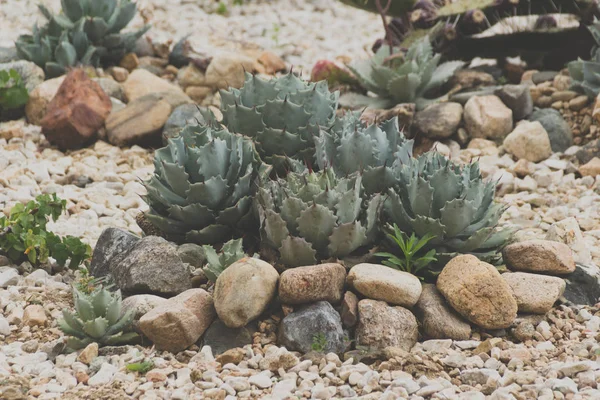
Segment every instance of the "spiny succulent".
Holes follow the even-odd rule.
[[[122,333],[133,321],[135,310],[130,310],[122,316],[122,301],[120,291],[112,293],[104,288],[97,290],[89,295],[83,294],[73,287],[75,314],[67,310],[63,310],[63,316],[58,323],[61,330],[66,334],[70,336],[67,340],[67,346],[74,350],[81,349],[94,342],[100,345],[115,345],[127,343],[139,337],[135,332],[127,333]]]
[[[116,63],[128,52],[133,50],[136,40],[148,30],[149,26],[144,27],[137,31],[120,34],[121,30],[126,27],[136,14],[137,5],[129,0],[61,0],[62,10],[60,14],[54,14],[42,4],[39,8],[48,21],[44,26],[40,27],[36,24],[31,35],[23,35],[19,37],[16,43],[17,52],[21,58],[34,62],[46,70],[47,75],[51,77],[58,76],[64,73],[67,68],[80,64],[91,65],[96,67],[101,63]]]
[[[265,172],[266,168],[259,160],[252,142],[243,136],[231,133],[226,128],[207,125],[186,127],[177,137],[169,139],[167,146],[156,151],[154,161],[155,171],[153,176],[144,183],[148,193],[146,199],[151,209],[146,214],[147,219],[171,239],[179,242],[188,241],[203,244],[213,244],[223,242],[241,234],[238,230],[250,217],[252,186],[260,171]]]
[[[223,271],[235,262],[247,256],[246,255],[243,249],[243,243],[242,239],[234,239],[236,240],[231,240],[225,243],[219,254],[211,245],[204,245],[203,249],[205,253],[207,264],[203,269],[206,276],[209,280],[214,283]]]
[[[495,186],[494,182],[484,182],[477,163],[462,166],[455,164],[437,152],[428,152],[396,169],[396,184],[389,191],[384,207],[384,218],[391,223],[395,223],[401,231],[410,235],[414,233],[417,237],[434,236],[425,249],[436,249],[439,265],[443,266],[446,261],[458,254],[466,253],[473,254],[488,262],[497,262],[500,257],[500,251],[513,233],[509,229],[497,230],[498,221],[507,207],[494,201]]]
[[[319,172],[305,171],[301,173],[290,172],[285,179],[262,181],[255,198],[255,203],[260,222],[261,240],[264,246],[278,251],[280,255],[280,262],[287,266],[313,265],[320,260],[345,257],[360,247],[372,244],[377,233],[378,218],[383,199],[381,195],[366,196],[363,186],[363,177],[357,173],[340,178],[329,168]]]
[[[589,61],[580,60],[573,61],[568,64],[568,68],[570,75],[573,80],[572,89],[576,90],[585,94],[590,97],[595,98],[600,92],[600,22],[588,27],[597,45],[592,49],[591,58]]]
[[[222,123],[229,131],[242,134],[253,139],[261,158],[281,172],[285,169],[287,157],[309,163],[314,159],[314,138],[319,132],[320,127],[331,127],[335,121],[335,113],[338,103],[338,92],[330,93],[326,82],[308,83],[297,77],[291,71],[282,77],[266,80],[247,73],[244,86],[240,89],[232,88],[221,92],[221,111],[223,115]]]
[[[416,103],[417,110],[423,108],[438,99],[428,98],[432,92],[436,92],[446,81],[450,79],[455,71],[465,64],[459,61],[446,62],[439,65],[441,54],[433,54],[433,48],[427,35],[411,45],[406,53],[396,52],[391,47],[386,45],[382,46],[371,59],[355,61],[349,65],[350,69],[359,80],[364,89],[377,94],[377,98],[351,93],[346,94],[339,100],[342,104],[354,108],[362,106],[371,106],[375,108],[389,108],[400,103]]]

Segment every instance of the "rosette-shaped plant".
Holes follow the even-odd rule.
[[[58,325],[63,332],[70,336],[67,340],[67,346],[74,350],[83,348],[96,341],[99,345],[113,345],[124,344],[138,338],[138,334],[133,332],[127,333],[122,333],[133,321],[135,310],[131,309],[121,317],[122,301],[120,291],[112,293],[103,288],[95,291],[88,296],[73,288],[74,303],[76,311],[75,315],[67,310],[63,310],[63,317],[59,320]]]
[[[387,45],[381,47],[371,59],[365,60],[360,60],[350,64],[349,68],[358,79],[364,89],[374,93],[379,97],[370,97],[352,93],[345,94],[340,100],[342,104],[354,107],[371,106],[375,108],[389,108],[400,103],[415,103],[418,110],[437,100],[437,98],[429,98],[429,94],[438,90],[446,81],[450,79],[456,70],[465,64],[460,61],[452,61],[438,65],[442,54],[434,54],[429,37],[425,36],[412,44],[405,54],[395,52]]]
[[[230,133],[227,129],[210,125],[187,126],[177,137],[169,139],[168,145],[155,153],[155,174],[144,184],[148,192],[146,200],[151,208],[145,217],[170,239],[178,242],[187,241],[203,244],[221,243],[239,235],[237,231],[248,220],[252,202],[252,185],[261,170],[265,169],[259,160],[251,141],[243,136]]]
[[[315,139],[317,164],[321,170],[328,168],[332,168],[338,176],[345,176],[360,171],[363,175],[363,184],[368,194],[385,192],[394,182],[394,175],[392,171],[399,165],[408,163],[412,156],[413,140],[407,140],[402,131],[399,130],[397,119],[393,118],[380,124],[367,125],[361,121],[358,114],[350,112],[342,118],[329,130],[321,130],[320,135]]]
[[[263,181],[256,196],[255,201],[260,221],[261,241],[266,247],[277,250],[280,255],[280,261],[283,265],[291,267],[314,264],[320,260],[345,257],[360,247],[371,244],[376,236],[379,213],[384,198],[379,194],[366,198],[362,184],[362,176],[356,173],[339,179],[330,168],[319,172],[306,171],[302,173],[290,172],[285,179]]]
[[[438,264],[442,266],[451,258],[459,254],[472,254],[485,261],[494,263],[500,259],[500,251],[512,234],[511,230],[497,230],[498,221],[507,207],[494,201],[495,183],[483,181],[477,162],[461,167],[437,152],[428,152],[397,169],[397,183],[389,192],[384,208],[385,218],[391,223],[396,223],[400,230],[410,235],[414,232],[417,237],[434,236],[427,244],[426,249],[437,249]]]
[[[272,165],[280,172],[284,170],[287,157],[311,164],[314,159],[314,138],[319,132],[320,127],[327,128],[334,124],[338,98],[338,92],[330,93],[326,82],[308,83],[297,77],[291,72],[279,78],[264,80],[247,72],[244,86],[240,89],[233,88],[228,91],[221,91],[221,111],[223,115],[223,123],[231,132],[240,133],[253,139],[257,150],[263,160]]]
[[[573,83],[571,88],[585,94],[589,97],[594,98],[600,93],[600,22],[597,23],[589,27],[588,27],[596,43],[591,53],[591,59],[587,61],[579,59],[579,60],[570,62],[568,65],[569,72],[573,80]]]

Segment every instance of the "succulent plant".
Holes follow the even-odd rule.
[[[355,61],[349,65],[350,69],[359,80],[363,88],[378,95],[376,98],[352,93],[345,94],[340,100],[342,104],[353,108],[367,106],[371,106],[375,108],[389,108],[400,103],[415,103],[418,110],[437,100],[428,98],[429,94],[438,90],[446,81],[450,79],[455,71],[465,64],[459,61],[446,62],[439,65],[441,54],[433,54],[433,48],[427,35],[411,45],[405,54],[396,52],[389,46],[383,45],[371,59]]]
[[[581,60],[573,61],[568,64],[568,68],[570,75],[573,80],[572,89],[576,90],[585,94],[590,97],[595,98],[600,92],[600,21],[594,25],[590,26],[589,29],[597,45],[592,49],[591,60],[587,61]]]
[[[497,230],[497,223],[507,206],[494,202],[495,183],[483,181],[477,162],[461,167],[436,152],[428,152],[395,170],[397,182],[389,192],[384,207],[384,218],[391,223],[396,223],[400,230],[409,235],[414,234],[418,237],[423,237],[429,234],[435,237],[427,244],[426,249],[436,249],[439,265],[443,266],[448,260],[458,254],[466,253],[476,255],[482,260],[494,263],[500,259],[500,251],[512,234],[511,229]]]
[[[115,345],[127,343],[137,338],[138,334],[133,332],[127,333],[122,333],[133,321],[135,310],[130,310],[122,315],[122,302],[120,290],[112,293],[104,288],[97,290],[90,295],[86,295],[73,288],[75,314],[67,310],[63,310],[63,316],[58,323],[61,330],[66,334],[70,336],[67,340],[67,346],[74,350],[80,349],[95,341],[100,345]]]
[[[243,243],[242,239],[234,239],[236,240],[231,240],[225,243],[222,248],[220,253],[217,253],[213,247],[209,245],[204,245],[203,249],[205,253],[207,264],[203,269],[206,276],[211,282],[215,282],[220,274],[233,263],[247,256],[243,249]]]
[[[264,80],[247,72],[244,86],[240,89],[232,88],[226,91],[221,91],[221,111],[223,115],[223,123],[229,131],[245,135],[253,139],[260,157],[266,162],[274,166],[280,172],[284,171],[287,157],[309,163],[314,159],[314,138],[319,132],[320,127],[327,128],[333,125],[338,102],[338,92],[330,93],[326,82],[308,83],[297,77],[291,72],[279,78]]]
[[[54,14],[43,5],[38,6],[48,21],[42,28],[35,25],[31,35],[23,35],[19,37],[16,43],[17,52],[21,58],[31,61],[45,69],[48,76],[58,76],[64,73],[67,68],[80,64],[91,65],[96,67],[101,63],[116,63],[128,52],[133,50],[136,40],[148,30],[149,26],[144,27],[137,31],[121,34],[120,31],[128,25],[135,15],[137,8],[136,4],[128,0],[61,0],[62,12],[58,14]]]
[[[150,207],[145,217],[170,239],[178,242],[189,241],[201,244],[211,244],[220,243],[238,235],[237,230],[250,218],[252,185],[256,178],[268,169],[260,161],[251,141],[243,136],[231,133],[226,128],[209,125],[189,126],[183,129],[179,136],[169,139],[167,146],[156,151],[154,160],[155,174],[144,183],[148,192],[146,200]]]
[[[290,172],[286,178],[262,182],[254,199],[260,222],[261,243],[268,248],[278,250],[281,264],[291,267],[314,264],[320,260],[345,257],[360,247],[372,244],[376,236],[379,213],[383,200],[383,195],[365,196],[362,175],[355,173],[339,179],[330,168],[319,172],[305,171],[301,173]]]

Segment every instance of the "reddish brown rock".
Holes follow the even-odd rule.
[[[342,306],[341,313],[342,323],[345,328],[350,328],[355,326],[358,320],[358,298],[352,291],[347,291],[344,295],[342,302]]]
[[[346,270],[342,265],[333,263],[319,265],[299,267],[284,271],[281,275],[279,285],[279,295],[282,302],[286,304],[301,304],[310,303],[323,300],[333,303],[339,303],[342,297],[344,284],[346,277]]]
[[[75,149],[80,148],[94,141],[97,137],[98,130],[102,127],[112,108],[112,104],[109,98],[98,84],[90,79],[82,69],[74,69],[66,76],[57,93],[48,106],[46,114],[41,122],[42,131],[50,143],[57,145],[60,149]]]

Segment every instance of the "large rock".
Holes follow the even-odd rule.
[[[184,127],[191,125],[196,125],[205,121],[198,106],[194,104],[182,104],[174,109],[165,124],[162,133],[163,142],[165,143],[170,138],[176,137]]]
[[[108,227],[102,232],[95,246],[89,270],[91,275],[97,278],[107,276],[110,272],[110,266],[118,264],[141,238],[121,228]]]
[[[204,289],[191,289],[170,299],[165,303],[153,309],[142,317],[139,322],[140,329],[154,344],[157,349],[176,353],[184,350],[197,341],[210,325],[216,316],[211,296]]]
[[[516,121],[524,119],[532,113],[533,109],[533,102],[528,85],[505,85],[496,91],[495,94],[503,101],[506,106],[512,110],[514,120]]]
[[[533,162],[539,162],[545,160],[553,154],[549,137],[543,126],[538,122],[521,121],[515,128],[504,140],[503,144],[506,151],[510,153],[519,159],[524,159]]]
[[[416,113],[414,121],[416,128],[427,137],[431,139],[443,139],[452,136],[457,130],[462,120],[463,108],[459,103],[446,102],[432,105],[423,110]]]
[[[482,138],[494,140],[503,140],[505,136],[509,134],[513,127],[513,119],[512,112],[497,96],[491,95],[471,97],[466,103],[464,110],[464,118],[467,131],[472,138]]]
[[[575,304],[582,305],[594,305],[600,301],[600,269],[596,265],[588,264],[590,265],[576,264],[576,268],[574,272],[565,277],[566,285],[566,289],[563,295],[564,299]]]
[[[124,299],[122,305],[122,316],[130,310],[134,310],[134,316],[132,326],[135,331],[139,333],[143,333],[139,326],[139,319],[152,310],[167,303],[168,300],[159,296],[142,294],[143,295],[134,295]]]
[[[303,307],[287,315],[281,322],[279,327],[278,338],[279,344],[286,347],[289,350],[307,353],[313,350],[312,345],[315,343],[317,335],[322,335],[324,347],[322,350],[324,354],[330,352],[341,353],[345,350],[344,337],[340,315],[334,309],[328,301],[319,301]]]
[[[37,86],[44,82],[45,76],[44,70],[32,62],[23,60],[9,62],[5,62],[0,58],[0,71],[9,71],[13,69],[20,75],[25,86],[29,92],[33,91]]]
[[[421,324],[423,335],[430,339],[442,339],[465,340],[469,339],[471,334],[471,326],[457,313],[449,306],[444,298],[433,284],[424,284],[422,292],[418,302],[415,306],[415,313]]]
[[[73,69],[66,77],[55,96],[48,105],[45,116],[40,122],[44,134],[50,143],[57,145],[61,149],[77,149],[96,141],[98,130],[102,127],[112,108],[112,104],[110,99],[98,84],[94,82],[88,77],[83,69]]]
[[[213,354],[216,356],[223,353],[228,350],[235,348],[240,348],[253,343],[253,334],[257,329],[250,324],[240,328],[229,328],[220,319],[216,319],[205,332],[200,343],[200,347],[205,346],[210,346]]]
[[[392,307],[381,301],[365,299],[360,301],[358,305],[359,317],[359,322],[356,331],[356,339],[357,345],[366,346],[370,348],[383,349],[387,347],[397,347],[409,352],[418,340],[418,327],[416,317],[408,310],[399,306]]]
[[[220,319],[230,328],[238,328],[242,327],[262,314],[275,295],[279,276],[275,268],[266,262],[255,258],[244,258],[231,265],[220,274],[215,284],[214,295],[215,308]]]
[[[218,89],[225,89],[229,87],[240,88],[243,86],[245,79],[245,72],[253,73],[257,70],[257,66],[252,58],[239,53],[224,53],[214,56],[207,68],[205,74],[205,85]]]
[[[144,69],[136,69],[130,74],[128,78],[123,84],[123,90],[128,103],[152,93],[168,92],[172,91],[177,92],[181,97],[185,96],[182,90],[178,87]]]
[[[523,313],[544,314],[550,310],[563,293],[566,285],[563,279],[556,277],[534,274],[519,272],[514,273],[505,273],[501,276],[509,285],[517,302],[519,312]]]
[[[414,306],[420,297],[422,288],[419,279],[415,276],[406,272],[395,270],[384,265],[362,263],[354,266],[350,271],[347,278],[348,284],[367,298],[385,301],[391,304],[409,307]]]
[[[310,303],[323,300],[333,303],[338,303],[341,301],[346,277],[346,270],[341,264],[334,263],[300,267],[286,270],[281,274],[279,284],[279,296],[282,303],[289,304],[299,304]]]
[[[499,272],[490,264],[480,261],[477,257],[470,255],[461,255],[452,259],[443,269],[437,280],[437,288],[454,309],[474,324],[487,329],[500,329],[509,327],[515,319],[517,314],[517,303],[508,284],[502,278]]]
[[[587,265],[592,263],[592,260],[590,248],[584,238],[577,220],[575,217],[570,217],[562,220],[551,225],[546,234],[546,240],[554,241],[566,244],[572,251],[574,260],[579,263]]]
[[[153,294],[166,297],[179,294],[191,288],[191,273],[177,255],[177,247],[162,238],[154,236],[147,236],[140,240],[119,263],[111,267],[111,273],[117,285],[125,295],[140,294]]]
[[[543,126],[547,133],[551,144],[552,152],[563,152],[573,144],[573,137],[571,129],[568,123],[564,119],[559,111],[551,108],[547,108],[543,109],[536,109],[528,118],[529,121],[537,121]]]
[[[503,251],[503,257],[504,261],[510,269],[517,271],[539,273],[554,275],[563,275],[571,273],[575,270],[575,262],[570,248],[566,244],[545,240],[528,240],[520,242],[513,243],[505,247]]]
[[[173,110],[180,105],[192,102],[187,95],[179,91],[168,91],[166,92],[151,93],[141,97],[137,97],[124,108],[111,114],[106,121],[107,136],[110,143],[117,146],[130,146],[134,144],[148,146],[158,146],[162,145],[162,139],[161,134],[162,130]]]
[[[54,98],[65,78],[65,76],[61,76],[61,77],[50,79],[39,84],[29,94],[29,98],[25,108],[25,112],[28,122],[35,125],[39,125],[44,117],[49,103]]]

